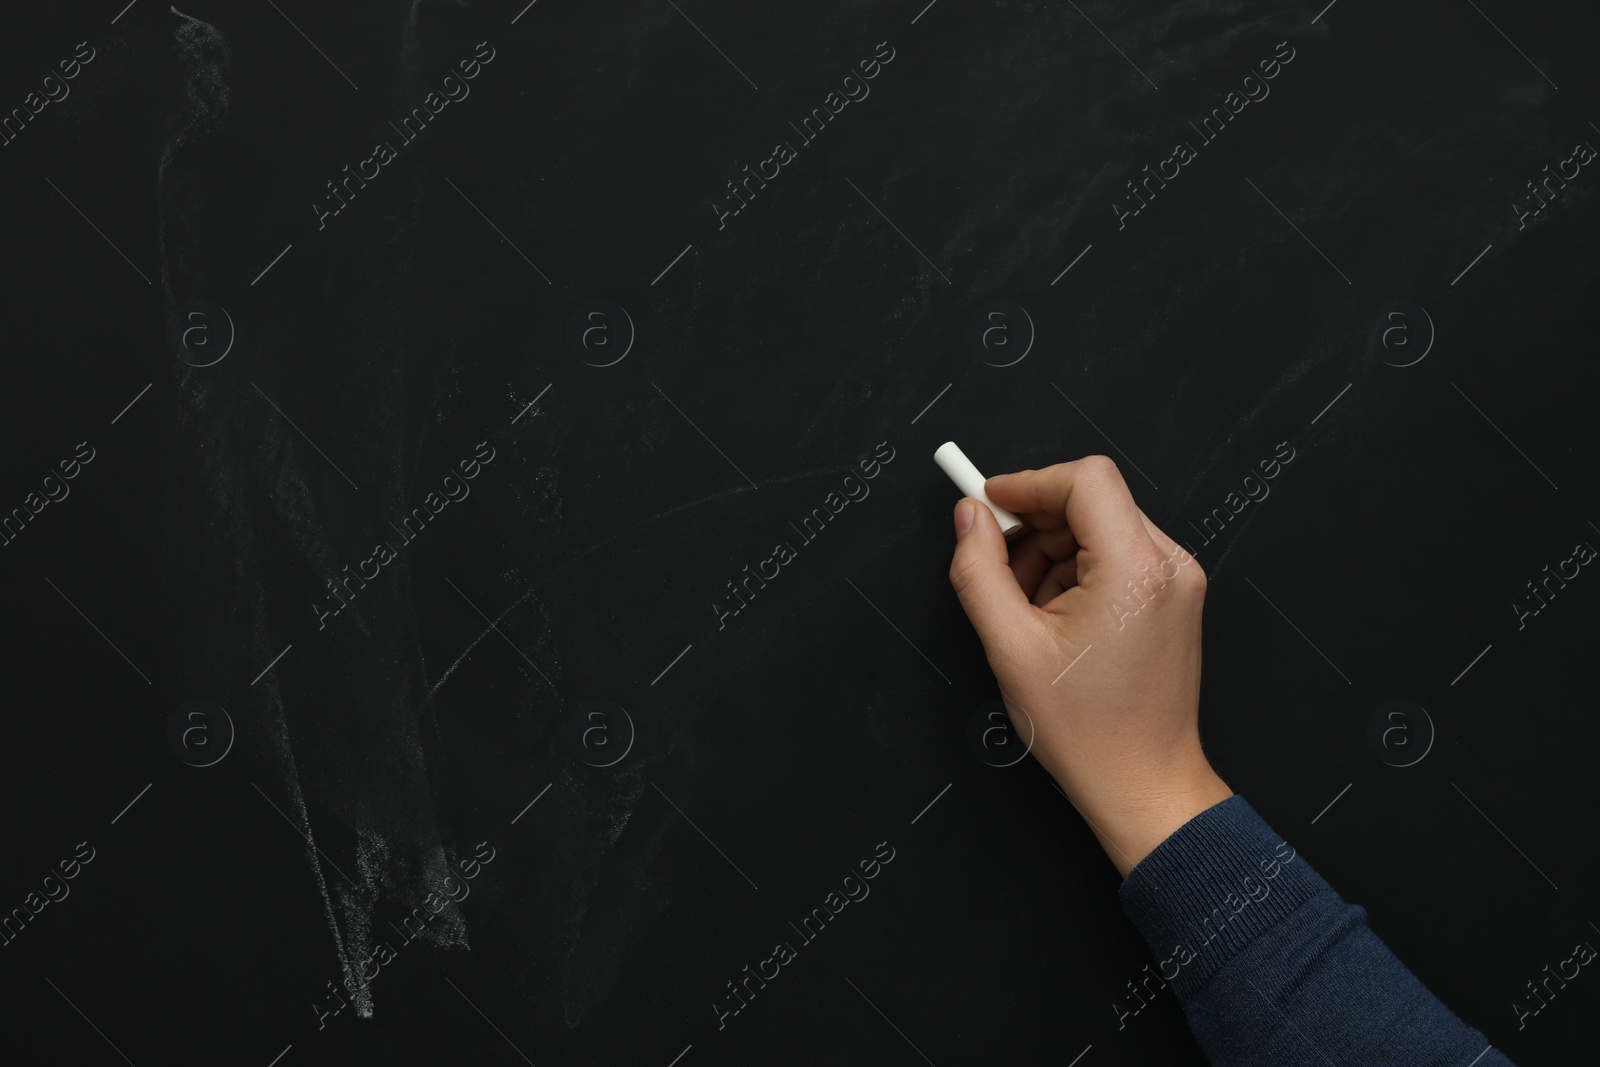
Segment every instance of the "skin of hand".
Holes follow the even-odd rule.
[[[957,537],[949,578],[984,647],[1014,729],[1038,760],[1085,818],[1122,876],[1191,817],[1232,795],[1201,750],[1198,726],[1202,608],[1207,581],[1198,563],[1140,511],[1114,462],[1102,455],[988,479],[984,487],[992,502],[1021,516],[1027,529],[1008,544],[990,510],[970,497],[957,503],[954,515]]]

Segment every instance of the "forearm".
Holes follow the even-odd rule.
[[[1276,1067],[1288,1063],[1353,1063],[1381,1067],[1509,1067],[1510,1061],[1477,1032],[1459,1020],[1410,973],[1366,925],[1364,910],[1345,901],[1238,796],[1201,812],[1141,860],[1121,887],[1122,904],[1155,953],[1161,978],[1171,985],[1213,1067]]]

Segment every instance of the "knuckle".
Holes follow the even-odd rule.
[[[1101,454],[1092,454],[1084,457],[1080,461],[1085,472],[1096,477],[1110,477],[1118,475],[1119,471],[1114,461],[1108,456]]]
[[[949,581],[958,595],[964,595],[973,584],[975,567],[971,560],[965,560],[958,555],[952,559],[949,571]]]
[[[1143,538],[1142,543],[1136,541],[1130,552],[1130,560],[1134,566],[1147,573],[1160,573],[1166,558],[1159,548],[1147,538]]]

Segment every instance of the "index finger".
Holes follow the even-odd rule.
[[[989,478],[984,489],[996,504],[1027,517],[1028,524],[1043,531],[1068,526],[1081,548],[1103,552],[1150,539],[1139,510],[1114,462],[1104,456],[1093,455],[1040,470],[1028,470]]]

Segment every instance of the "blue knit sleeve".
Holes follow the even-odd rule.
[[[1366,926],[1364,909],[1347,903],[1238,795],[1197,815],[1143,859],[1122,884],[1121,904],[1154,953],[1161,979],[1169,983],[1212,1067],[1282,1067],[1293,1064],[1381,1067],[1510,1067],[1511,1061],[1434,997]]]

